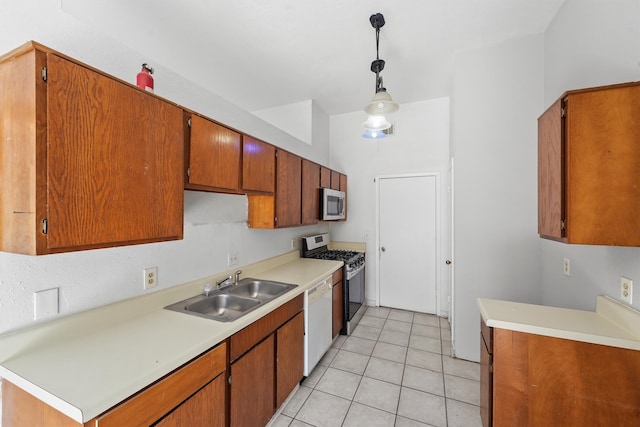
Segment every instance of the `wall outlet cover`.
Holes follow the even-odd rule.
[[[629,304],[632,304],[633,296],[633,282],[631,279],[621,276],[621,286],[620,290],[621,294],[620,295],[621,300]]]
[[[566,276],[570,276],[570,259],[566,258],[564,258],[563,263],[563,272]]]
[[[144,281],[143,285],[145,290],[149,289],[154,288],[158,285],[158,267],[150,267],[143,270],[144,277]]]

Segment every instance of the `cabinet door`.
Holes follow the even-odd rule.
[[[188,399],[158,423],[154,425],[157,427],[189,427],[196,426],[219,427],[224,427],[226,423],[226,401],[225,397],[226,389],[226,381],[224,375],[220,375]]]
[[[275,379],[274,372],[274,335],[271,335],[232,364],[230,370],[231,374],[230,401],[230,426],[265,426],[275,412],[274,403],[274,383]]]
[[[564,151],[562,134],[563,120],[561,116],[562,106],[562,100],[557,100],[538,120],[538,232],[540,236],[560,241],[564,236],[564,229],[561,223],[565,217],[564,208]]]
[[[304,317],[303,312],[301,312],[277,330],[276,336],[277,340],[276,349],[276,370],[277,374],[276,381],[276,400],[275,409],[279,408],[303,377],[304,363]]]
[[[239,133],[194,114],[191,118],[191,127],[188,183],[187,188],[202,189],[207,186],[212,189],[227,190],[234,192],[240,191],[241,164],[241,137]]]
[[[323,188],[331,188],[331,171],[330,169],[325,167],[321,167],[320,174],[320,186]]]
[[[481,331],[482,329],[480,344],[480,388],[480,412],[483,427],[491,427],[493,422],[492,418],[493,408],[493,362],[488,341],[490,338],[485,336],[485,330],[488,335],[492,332],[490,330],[482,320],[481,323]]]
[[[340,173],[335,171],[331,171],[331,188],[335,190],[340,190]]]
[[[566,237],[570,243],[627,246],[640,246],[640,142],[640,85],[635,84],[574,93],[567,96],[565,125],[566,149]]]
[[[303,158],[302,163],[302,213],[302,224],[316,224],[319,220],[319,203],[320,193],[319,189],[320,169],[319,165]]]
[[[47,250],[54,252],[176,239],[183,238],[183,130],[181,109],[145,92],[119,82],[55,55],[49,53],[47,87],[47,134],[48,138],[47,171]]]
[[[274,193],[275,189],[275,176],[276,160],[275,155],[276,149],[274,146],[245,135],[243,137],[243,184],[242,186],[245,191],[249,191],[269,193]]]
[[[277,179],[276,208],[277,227],[283,227],[301,225],[301,171],[302,159],[296,155],[282,150],[278,150],[277,159]]]

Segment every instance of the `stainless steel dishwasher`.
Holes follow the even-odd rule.
[[[304,376],[308,376],[331,345],[332,341],[332,277],[331,275],[304,292],[304,323],[305,327],[304,350],[305,359],[304,362]]]

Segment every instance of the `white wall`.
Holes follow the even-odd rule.
[[[378,175],[418,172],[439,172],[441,176],[441,217],[445,231],[439,265],[444,267],[449,253],[448,239],[450,198],[447,191],[449,156],[449,98],[440,98],[431,100],[401,105],[399,111],[388,118],[395,126],[395,135],[381,140],[365,139],[361,137],[363,130],[362,124],[367,118],[363,111],[331,116],[330,121],[331,128],[330,167],[348,175],[348,222],[331,224],[331,240],[367,242],[366,282],[366,301],[372,304],[375,300],[376,266],[378,253],[375,247],[376,238],[375,205],[376,198],[374,178]],[[448,280],[444,271],[439,277],[444,280],[439,286],[442,316],[448,314],[447,298],[449,294]]]
[[[454,223],[455,230],[453,263],[455,276],[454,289],[454,348],[456,357],[479,361],[479,330],[480,314],[475,300],[480,297],[535,303],[541,302],[540,241],[537,235],[537,119],[543,105],[543,35],[537,35],[513,40],[482,48],[459,52],[456,56],[452,102],[452,151],[455,162]]]
[[[283,130],[302,141],[310,145],[312,144],[312,120],[313,116],[312,112],[313,104],[313,100],[307,100],[296,103],[257,111],[252,111],[253,114]]]
[[[545,57],[544,108],[540,108],[539,114],[566,90],[640,80],[640,0],[618,0],[605,2],[600,0],[566,0],[546,32],[545,41]],[[597,295],[606,294],[619,299],[620,275],[635,280],[636,290],[633,306],[640,309],[640,248],[609,247],[603,246],[569,245],[542,240],[542,262],[543,303],[550,305],[581,309],[594,309]],[[563,273],[562,264],[565,257],[571,260],[571,277],[566,277]]]
[[[179,241],[33,257],[0,252],[0,333],[33,323],[33,292],[59,286],[60,315],[69,314],[143,294],[141,269],[157,265],[159,272],[159,290],[208,275],[227,270],[227,252],[238,252],[240,266],[290,251],[290,240],[315,231],[327,231],[326,225],[278,230],[256,230],[247,228],[247,198],[243,196],[185,192],[185,217],[184,240]],[[317,162],[328,165],[328,118],[320,112],[314,112],[314,119],[320,122],[314,130],[314,145],[308,145],[203,89],[196,83],[185,80],[162,66],[161,60],[146,57],[128,47],[145,43],[129,43],[126,47],[95,31],[62,11],[60,2],[31,1],[0,3],[0,52],[4,53],[31,39],[35,40],[127,81],[133,81],[142,62],[148,62],[155,67],[156,94]]]

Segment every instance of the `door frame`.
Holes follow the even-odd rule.
[[[441,199],[441,173],[437,171],[425,172],[394,174],[377,175],[374,180],[376,186],[375,193],[375,214],[376,234],[375,238],[376,264],[375,295],[375,302],[376,306],[380,306],[380,257],[381,253],[380,248],[380,181],[383,179],[391,179],[421,177],[435,177],[436,183],[435,187],[436,194],[435,198],[436,208],[436,246],[435,250],[436,254],[435,291],[436,303],[436,315],[441,316],[440,295],[440,281],[442,276],[440,270],[442,268],[441,255],[442,250],[441,246],[442,242]]]

